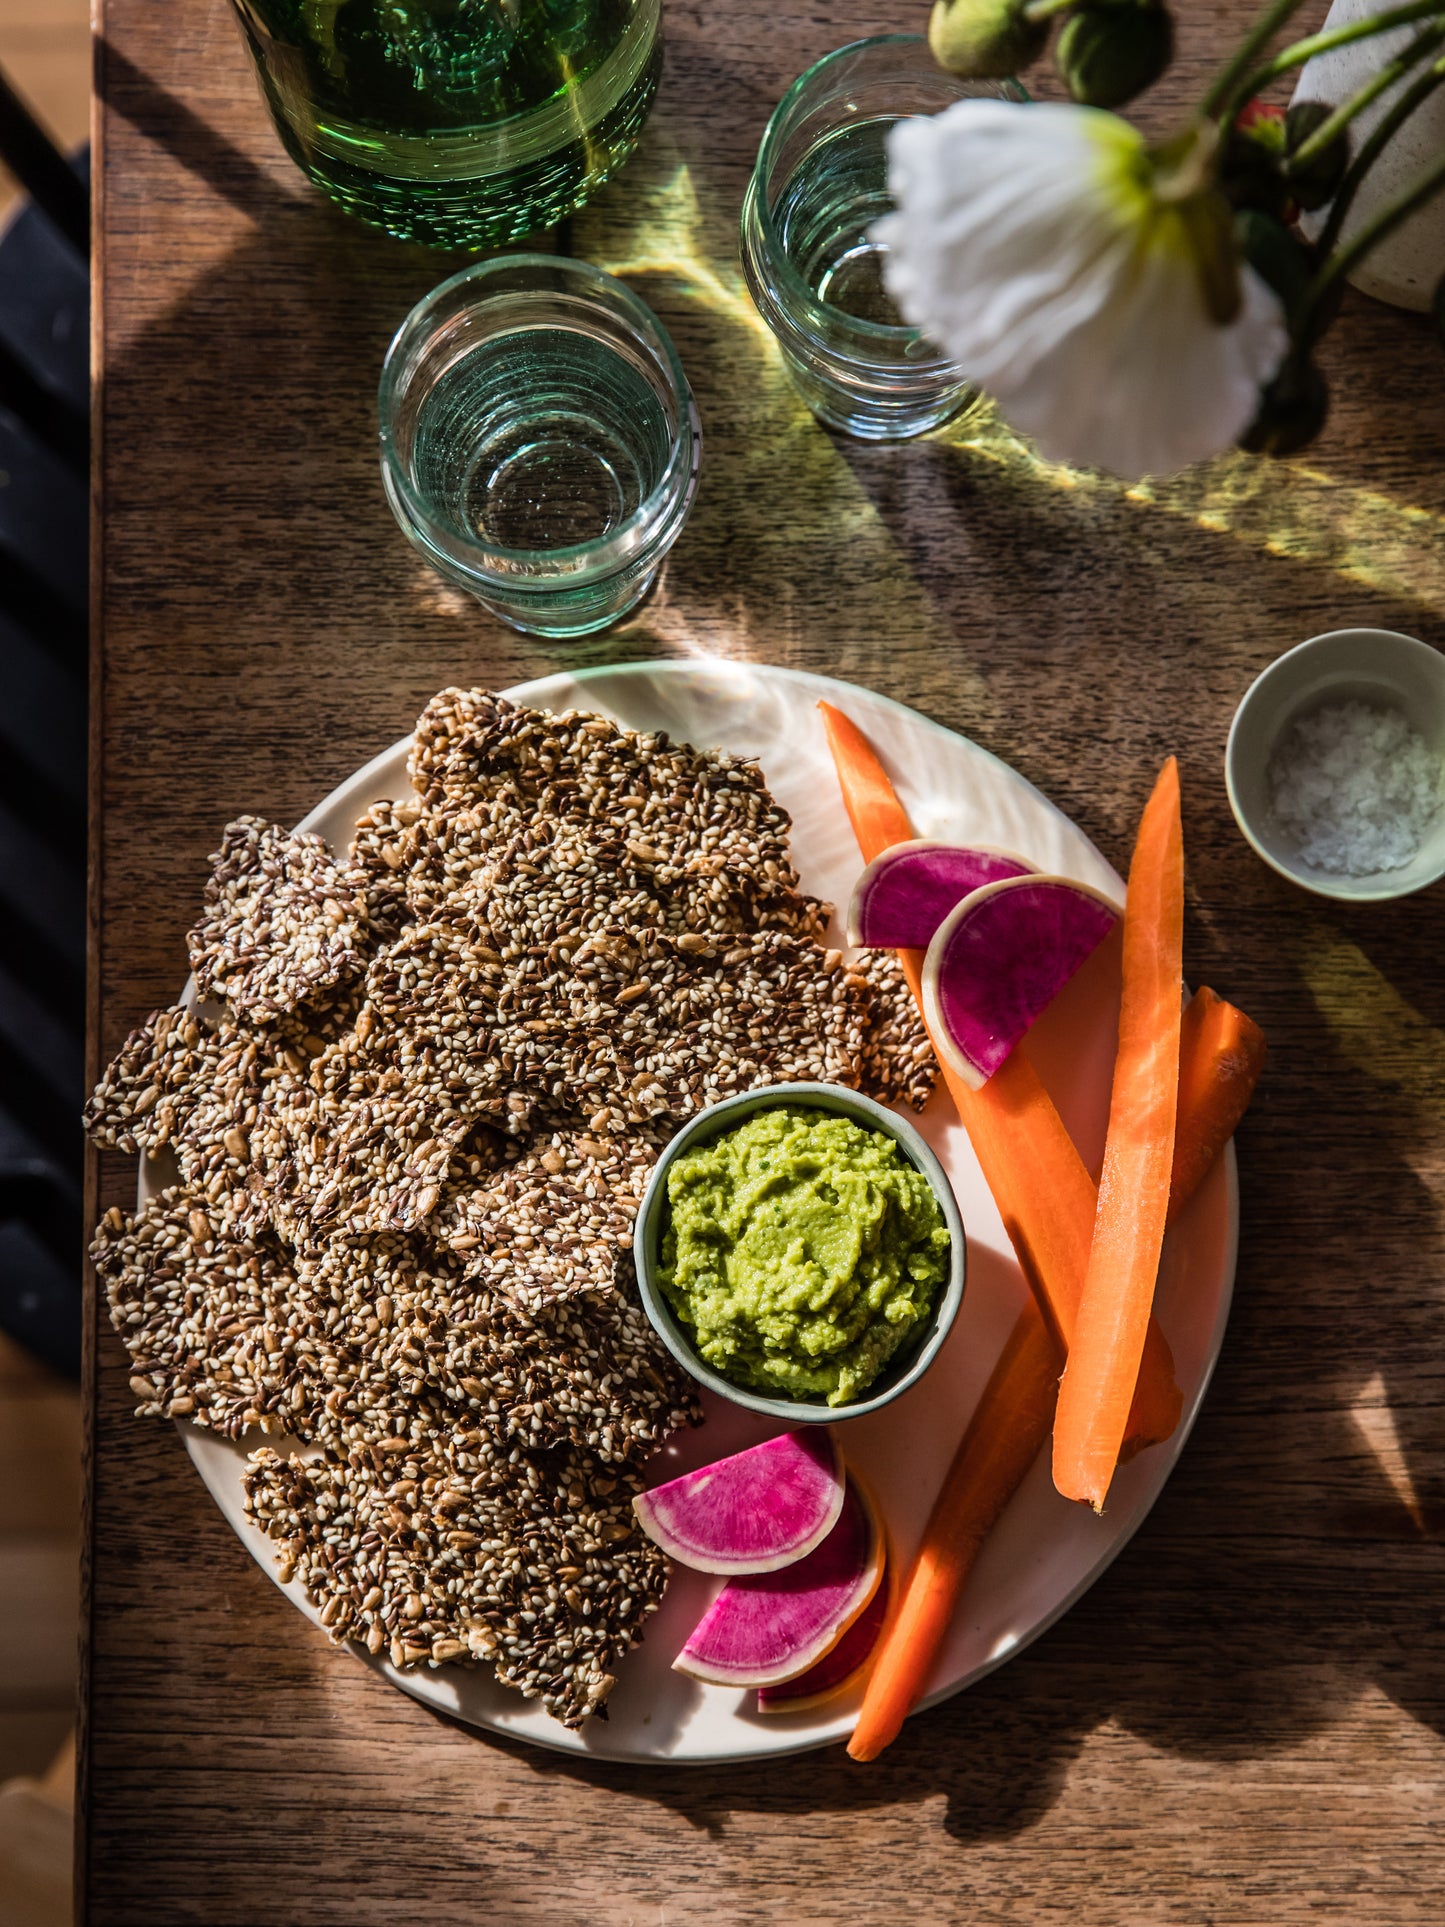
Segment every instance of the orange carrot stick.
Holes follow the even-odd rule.
[[[935,1503],[895,1614],[884,1632],[847,1751],[858,1762],[870,1761],[891,1743],[924,1691],[966,1581],[984,1541],[1048,1439],[1053,1422],[1062,1355],[1036,1304],[1029,1298],[1018,1317],[954,1457]]]
[[[1054,1435],[1053,1469],[1056,1487],[1064,1496],[1102,1508],[1123,1444],[1144,1352],[1168,1211],[1177,1119],[1182,992],[1183,854],[1177,761],[1168,759],[1143,814],[1131,866],[1125,907],[1119,1036],[1093,1244],[1059,1398]]]
[[[915,831],[871,743],[851,719],[825,700],[818,703],[841,788],[844,804],[865,866],[894,844],[914,839]]]
[[[1170,1218],[1198,1187],[1236,1129],[1248,1105],[1265,1063],[1266,1047],[1263,1031],[1245,1014],[1206,987],[1200,987],[1184,1010],[1181,1029],[1178,1117],[1170,1196]]]
[[[1096,1188],[1055,1107],[1022,1047],[1017,1047],[981,1089],[973,1089],[950,1071],[939,1053],[941,1075],[965,1128],[1024,1273],[1063,1352],[1070,1347],[1088,1263],[1096,1210]],[[870,742],[848,717],[826,702],[819,703],[849,819],[866,863],[914,830]],[[1130,1440],[1138,1447],[1167,1438],[1174,1429],[1182,1404],[1167,1343],[1156,1326],[1151,1326],[1130,1424]],[[921,958],[916,952],[900,951],[900,962],[921,1013]]]
[[[923,1694],[979,1550],[1046,1442],[1052,1425],[1062,1357],[1035,1304],[1029,1299],[1016,1321],[934,1504],[919,1553],[905,1583],[897,1612],[883,1635],[848,1751],[858,1761],[870,1761],[889,1745]],[[1170,1218],[1187,1203],[1244,1114],[1263,1065],[1263,1036],[1249,1018],[1203,988],[1186,1009],[1181,1032],[1180,1094]]]

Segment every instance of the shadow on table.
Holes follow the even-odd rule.
[[[1236,1308],[1212,1396],[1178,1471],[1132,1546],[1057,1628],[966,1695],[912,1722],[882,1762],[860,1769],[837,1753],[721,1771],[633,1769],[516,1749],[538,1775],[609,1784],[714,1831],[737,1813],[856,1809],[944,1795],[944,1828],[962,1843],[1014,1834],[1044,1816],[1089,1736],[1112,1723],[1192,1760],[1232,1762],[1307,1744],[1372,1687],[1445,1733],[1445,1685],[1433,1653],[1445,1588],[1445,1428],[1430,1374],[1442,1351],[1436,1109],[1445,1071],[1441,898],[1348,915],[1303,899],[1249,857],[1226,815],[1217,762],[1239,679],[1209,639],[1257,634],[1260,664],[1301,634],[1356,619],[1402,627],[1445,600],[1433,577],[1408,594],[1387,541],[1353,572],[1350,519],[1399,535],[1390,502],[1318,483],[1302,468],[1242,473],[1163,502],[1038,471],[992,429],[970,428],[976,444],[873,452],[840,445],[810,423],[746,306],[734,264],[735,179],[724,195],[688,167],[687,128],[665,114],[630,174],[630,203],[608,191],[588,213],[582,252],[635,277],[673,330],[698,390],[708,448],[695,516],[661,595],[616,637],[564,653],[504,635],[427,572],[395,530],[376,478],[374,387],[389,335],[446,264],[358,227],[305,190],[285,191],[108,47],[100,65],[110,103],[244,213],[253,226],[107,373],[107,419],[150,422],[107,506],[136,606],[146,608],[166,676],[210,682],[185,753],[199,760],[254,676],[293,700],[294,725],[251,775],[268,808],[305,804],[352,765],[318,769],[317,744],[352,742],[358,702],[377,706],[376,746],[391,740],[443,677],[465,679],[481,633],[496,674],[690,648],[786,656],[869,681],[885,652],[896,694],[948,664],[952,694],[945,716],[1033,777],[1119,862],[1148,777],[1126,691],[1141,670],[1177,691],[1148,755],[1183,750],[1192,873],[1190,967],[1259,1016],[1271,1036],[1272,1064],[1241,1140],[1245,1226]],[[224,589],[247,645],[219,663],[202,644],[224,541]],[[293,363],[285,417],[250,435],[280,340]],[[1050,623],[1082,579],[1096,586],[1098,626],[1083,636]],[[165,554],[149,553],[133,520],[158,498],[172,501]],[[1214,571],[1173,567],[1185,544],[1213,544]],[[1400,404],[1401,474],[1424,443]],[[1077,692],[1072,715],[1043,700],[1062,676]],[[367,636],[350,632],[355,608],[379,612]],[[1284,476],[1278,518],[1259,492]],[[169,373],[156,407],[146,391],[160,365]],[[742,82],[739,112],[764,109]],[[1101,795],[1090,770],[1116,769]]]

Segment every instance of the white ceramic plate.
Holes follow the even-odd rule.
[[[825,696],[857,720],[885,759],[919,834],[1014,848],[1043,868],[1122,896],[1121,881],[1081,832],[1019,775],[968,741],[876,693],[799,672],[710,661],[663,661],[549,676],[508,692],[519,700],[554,710],[584,707],[634,727],[758,757],[774,794],[794,817],[794,854],[805,888],[844,906],[860,866],[814,705]],[[1043,1631],[1096,1579],[1141,1523],[1182,1450],[1222,1340],[1236,1262],[1237,1198],[1232,1148],[1169,1237],[1157,1307],[1185,1392],[1184,1419],[1170,1443],[1143,1453],[1118,1474],[1102,1518],[1057,1497],[1043,1455],[986,1545],[929,1689],[929,1705],[971,1684]],[[357,1658],[427,1705],[472,1724],[563,1751],[634,1762],[716,1762],[785,1754],[845,1739],[858,1701],[847,1695],[810,1714],[758,1716],[751,1695],[689,1681],[669,1666],[719,1582],[678,1569],[641,1645],[622,1661],[606,1719],[573,1734],[480,1671],[446,1668],[405,1675],[353,1648]],[[908,1560],[937,1487],[1025,1290],[995,1207],[947,1098],[937,1098],[920,1123],[954,1182],[969,1240],[966,1300],[952,1335],[925,1381],[888,1409],[839,1428],[844,1445],[882,1503],[895,1559]],[[1036,1028],[1030,1047],[1085,1155],[1097,1165],[1107,1108],[1118,966],[1107,945]],[[184,1440],[207,1487],[257,1562],[275,1578],[271,1542],[244,1518],[242,1478],[247,1448],[183,1424]],[[305,819],[340,847],[369,802],[407,791],[405,740],[359,771]],[[652,1464],[657,1480],[755,1442],[777,1429],[734,1407],[715,1402],[703,1427],[677,1439]],[[301,1611],[317,1619],[295,1583],[282,1588]]]

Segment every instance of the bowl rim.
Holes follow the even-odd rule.
[[[1239,764],[1238,740],[1244,715],[1271,683],[1289,675],[1285,666],[1326,643],[1383,638],[1434,659],[1434,669],[1445,685],[1445,651],[1404,632],[1366,625],[1344,627],[1320,633],[1295,644],[1273,659],[1249,684],[1234,710],[1224,749],[1224,773],[1227,798],[1238,828],[1254,852],[1272,871],[1310,894],[1338,903],[1368,903],[1400,900],[1431,886],[1445,876],[1445,850],[1434,870],[1405,886],[1383,883],[1373,888],[1342,888],[1330,881],[1328,874],[1290,867],[1269,850],[1254,830],[1236,775]],[[1390,872],[1373,872],[1375,877],[1386,878]],[[1362,672],[1362,682],[1370,678]]]
[[[817,1081],[765,1085],[721,1099],[683,1124],[663,1149],[644,1192],[635,1221],[633,1249],[639,1296],[650,1323],[676,1362],[704,1388],[735,1405],[790,1424],[835,1423],[877,1412],[917,1384],[933,1363],[955,1321],[962,1302],[967,1270],[966,1235],[954,1191],[943,1165],[916,1127],[898,1112],[846,1086]],[[674,1159],[691,1146],[720,1134],[729,1121],[790,1103],[850,1116],[891,1136],[911,1163],[928,1181],[951,1235],[948,1277],[930,1312],[925,1331],[901,1370],[877,1391],[844,1405],[770,1397],[730,1382],[700,1359],[653,1280],[653,1249],[667,1199],[667,1174]]]

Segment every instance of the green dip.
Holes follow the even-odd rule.
[[[888,1134],[816,1108],[779,1106],[755,1112],[740,1125],[677,1156],[668,1172],[669,1215],[663,1234],[658,1283],[703,1360],[722,1377],[756,1392],[789,1398],[819,1398],[837,1406],[856,1399],[926,1316],[949,1268],[950,1233],[932,1189]]]

